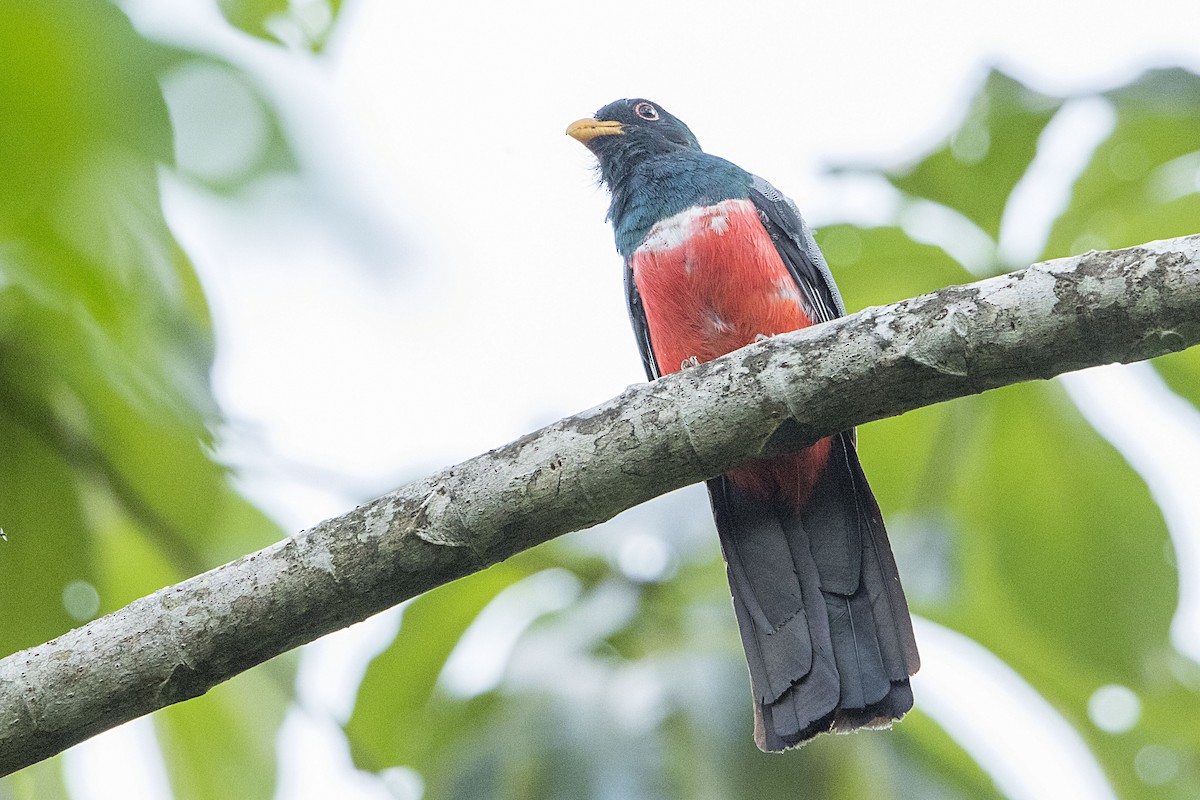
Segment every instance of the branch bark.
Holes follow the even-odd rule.
[[[1117,251],[1093,252],[876,308],[754,345],[651,384],[637,384],[605,403],[404,487],[284,541],[162,590],[47,643],[0,659],[0,777],[38,761],[122,722],[189,698],[267,659],[561,534],[595,525],[655,496],[713,476],[744,459],[788,450],[862,423],[1004,385],[1106,363],[1136,361],[1200,344],[1200,234]]]

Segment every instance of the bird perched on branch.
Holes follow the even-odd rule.
[[[791,454],[749,461],[707,482],[754,692],[755,741],[763,751],[782,751],[824,732],[888,726],[913,706],[909,678],[920,665],[908,610],[880,513],[857,457],[854,431],[845,431]],[[767,182],[720,158],[703,152],[690,128],[653,101],[626,98],[570,125],[566,133],[588,147],[598,160],[601,180],[612,196],[609,212],[619,253],[624,259],[627,302],[641,356],[650,380],[715,358],[760,339],[830,320],[846,312],[822,253],[793,203]]]

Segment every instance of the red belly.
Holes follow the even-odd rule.
[[[677,372],[687,360],[708,361],[751,343],[760,335],[773,335],[809,326],[813,322],[803,307],[799,291],[749,200],[727,200],[710,207],[690,209],[655,226],[631,259],[634,276],[645,310],[655,359],[662,374]],[[779,496],[798,508],[805,502],[829,454],[830,442],[824,438],[812,446],[788,456],[750,462],[728,471],[734,483],[763,497]]]

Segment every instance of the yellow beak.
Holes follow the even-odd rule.
[[[620,122],[599,120],[591,118],[583,118],[572,123],[566,130],[566,134],[584,144],[595,137],[609,135],[624,134],[623,126]]]

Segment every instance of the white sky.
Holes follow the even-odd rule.
[[[690,124],[705,148],[762,175],[793,197],[813,223],[872,212],[873,200],[831,188],[820,176],[821,165],[846,161],[895,163],[935,143],[948,132],[989,64],[1000,64],[1044,91],[1073,92],[1120,83],[1147,66],[1184,64],[1200,71],[1200,4],[1194,0],[942,2],[748,2],[456,3],[349,2],[328,63],[298,64],[258,42],[222,30],[206,0],[123,2],[143,31],[214,50],[258,74],[298,127],[301,164],[318,185],[284,180],[258,189],[248,206],[205,197],[164,175],[168,218],[202,272],[218,324],[217,392],[232,420],[226,456],[241,468],[246,488],[290,529],[302,529],[402,480],[504,443],[543,423],[609,398],[642,375],[623,307],[620,268],[586,150],[562,134],[568,123],[619,97],[646,95]],[[315,759],[289,796],[329,796],[346,771]],[[145,797],[108,776],[76,783],[79,797]],[[937,650],[957,640],[939,635],[923,641],[928,672],[937,672]],[[361,782],[336,790],[344,797],[383,796]],[[1009,789],[1012,797],[1056,797],[1028,786]],[[309,726],[296,740],[320,741],[322,728]],[[340,662],[351,674],[362,666],[351,657]],[[241,139],[227,133],[252,151],[254,130]]]

